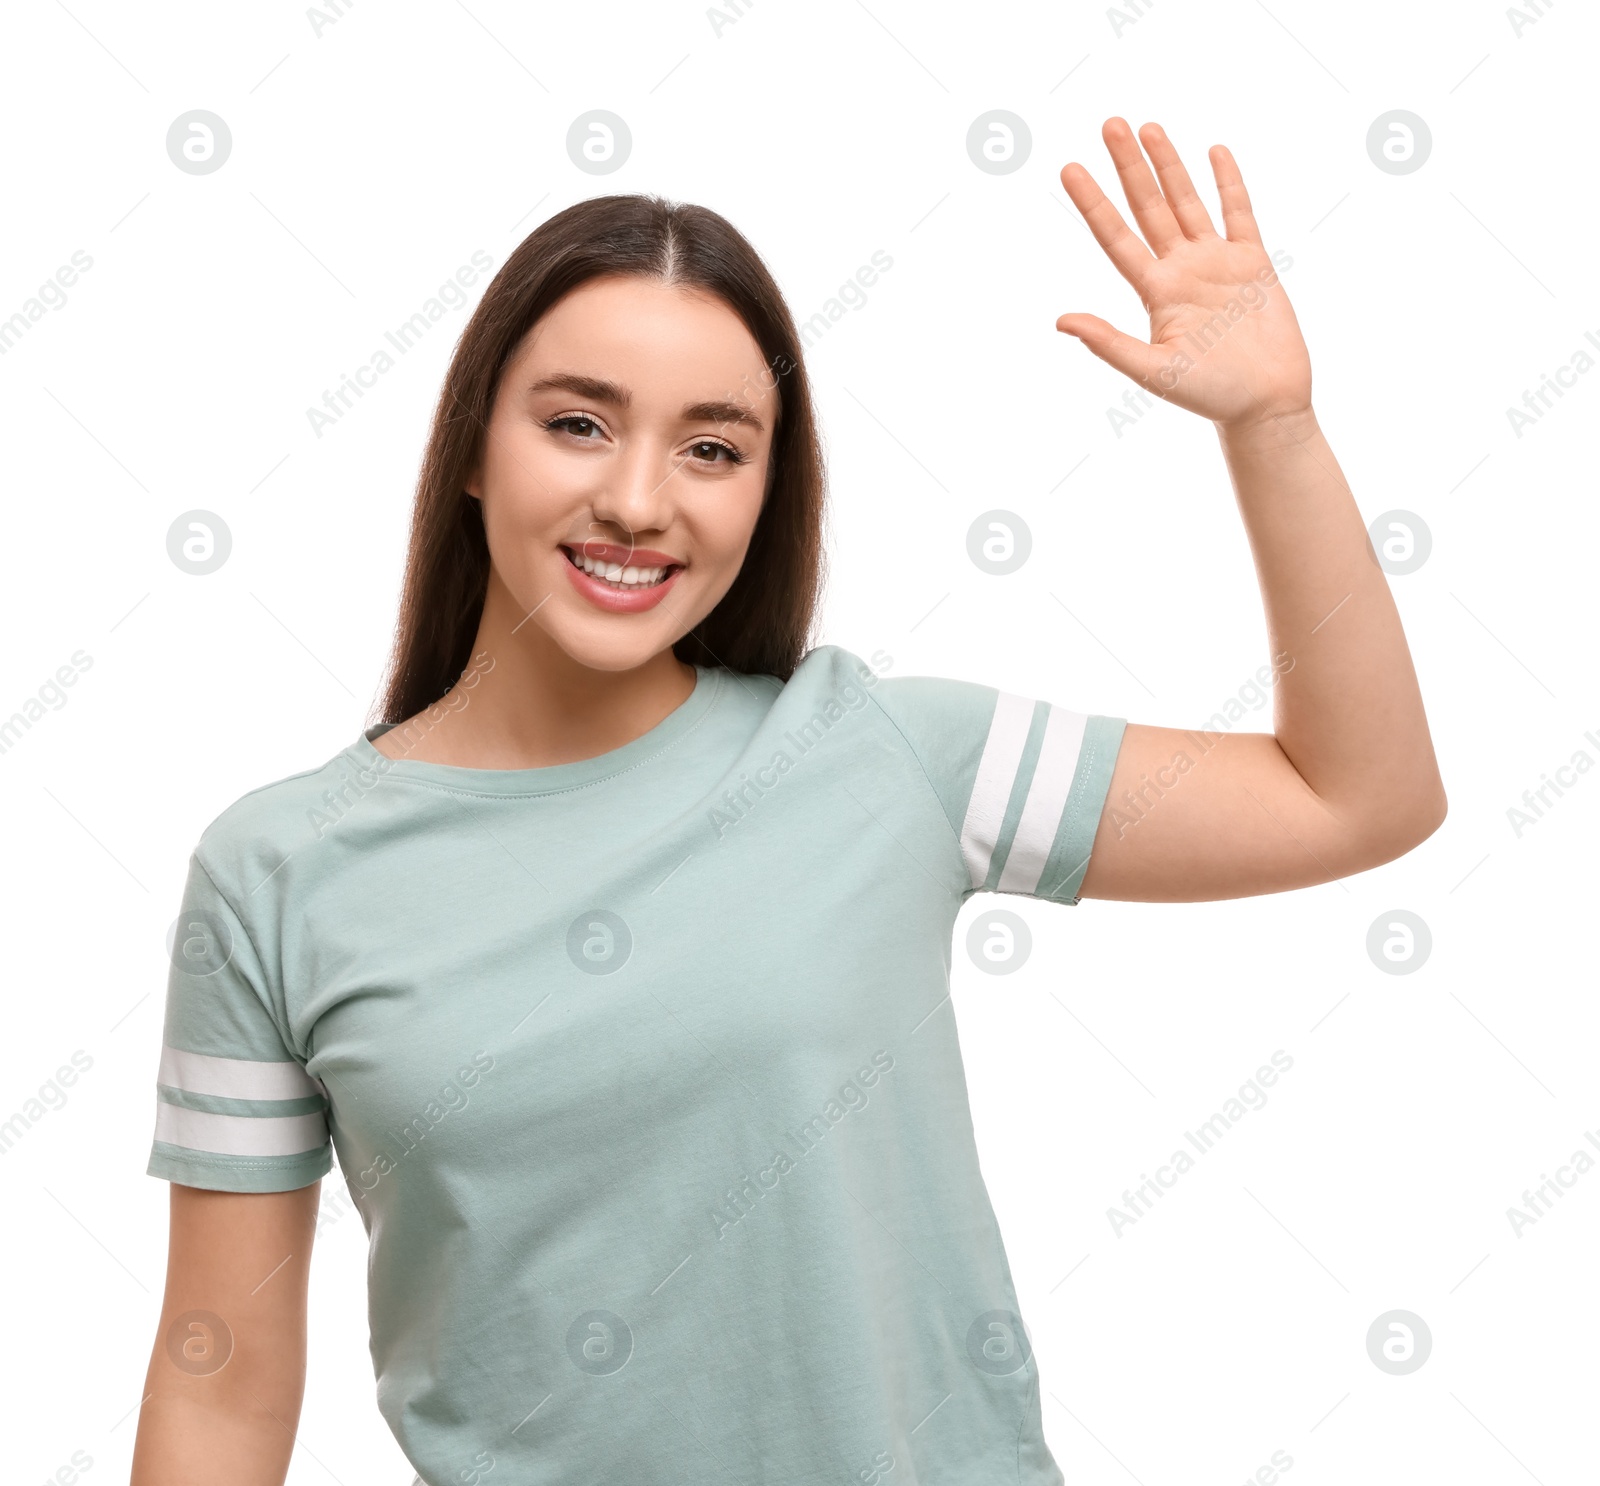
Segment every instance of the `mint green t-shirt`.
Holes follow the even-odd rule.
[[[789,681],[701,666],[691,696],[649,732],[600,757],[543,768],[490,771],[380,755],[369,730],[324,765],[246,793],[211,823],[195,849],[174,943],[150,1174],[201,1188],[257,1193],[304,1187],[338,1165],[369,1236],[369,1335],[380,1410],[426,1486],[763,1483],[1061,1486],[1042,1434],[1039,1379],[976,1151],[949,987],[954,919],[969,895],[986,890],[1075,904],[1125,724],[965,681],[885,675],[836,645],[810,651]]]

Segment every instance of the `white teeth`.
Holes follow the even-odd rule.
[[[666,571],[664,566],[653,567],[623,566],[616,563],[608,563],[580,553],[575,555],[577,565],[589,575],[612,583],[618,586],[653,586],[661,581]]]

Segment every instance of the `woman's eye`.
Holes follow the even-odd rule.
[[[596,429],[598,426],[593,419],[579,415],[567,415],[554,418],[548,421],[545,426],[550,429],[564,429],[584,441],[594,441],[585,433],[577,433],[567,425],[580,425],[587,429]]]
[[[547,420],[544,425],[548,430],[565,432],[579,441],[598,442],[602,432],[594,419],[584,415],[562,415]],[[690,446],[689,453],[696,461],[706,463],[726,462],[732,464],[743,464],[746,457],[731,445],[709,439],[698,441]]]
[[[731,446],[714,440],[703,440],[691,446],[691,452],[695,458],[707,462],[727,462],[733,464],[738,464],[744,462],[744,456]],[[726,461],[720,461],[716,458],[718,453],[728,456]]]

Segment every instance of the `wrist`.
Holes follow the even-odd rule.
[[[1229,421],[1215,421],[1215,426],[1224,444],[1245,446],[1267,444],[1304,443],[1319,430],[1315,410],[1308,404],[1298,409],[1262,413],[1244,419]]]

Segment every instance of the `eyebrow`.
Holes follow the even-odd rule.
[[[532,383],[526,390],[530,394],[559,389],[625,409],[631,405],[631,395],[627,389],[609,380],[578,373],[558,372]],[[743,424],[758,433],[764,430],[764,423],[748,408],[732,401],[708,400],[685,405],[682,414],[683,421],[691,422],[710,421],[722,424]]]

